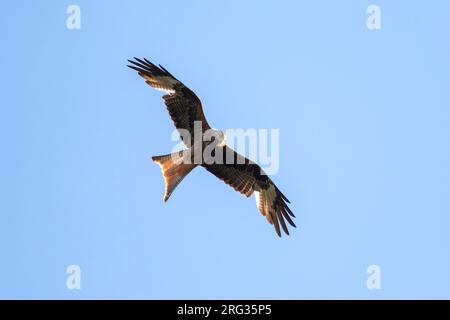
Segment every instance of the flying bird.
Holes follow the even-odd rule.
[[[186,150],[161,156],[152,157],[152,160],[160,166],[165,182],[164,203],[168,200],[174,190],[183,179],[197,166],[201,166],[242,194],[248,197],[255,194],[257,208],[274,227],[277,233],[281,238],[280,226],[288,236],[289,234],[286,221],[292,226],[296,227],[291,217],[295,217],[288,205],[289,201],[262,169],[259,165],[236,152],[226,145],[225,133],[211,128],[206,119],[201,102],[197,95],[176,78],[161,65],[157,66],[146,59],[133,58],[128,66],[138,72],[148,85],[167,94],[162,97],[171,118],[183,141],[187,148]],[[221,161],[206,161],[195,161],[194,156],[197,151],[203,151],[214,142],[214,149],[211,154]],[[195,124],[200,124],[202,134],[211,129],[215,135],[213,141],[203,141],[197,142],[195,135]],[[186,132],[190,134],[190,139],[183,136]]]

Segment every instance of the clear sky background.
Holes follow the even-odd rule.
[[[2,4],[0,27],[0,136],[1,146],[0,169],[0,298],[142,298],[159,299],[182,298],[364,298],[450,298],[450,59],[450,3],[446,1],[184,1],[9,1]],[[280,128],[280,170],[272,178],[291,201],[298,228],[280,240],[256,208],[254,198],[246,199],[200,167],[186,178],[165,205],[162,201],[164,189],[160,168],[150,161],[151,156],[169,153],[175,143],[169,139],[173,129],[160,94],[150,88],[133,72],[125,67],[128,57],[145,57],[164,66],[201,97],[209,120],[215,128]],[[382,30],[371,31],[366,28],[366,8],[372,3],[381,6]],[[72,3],[81,7],[81,30],[66,29],[66,7]],[[75,264],[81,267],[81,290],[66,289],[66,267]],[[381,267],[381,290],[368,290],[366,268],[374,264]]]

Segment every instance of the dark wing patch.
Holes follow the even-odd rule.
[[[252,195],[256,184],[258,180],[267,179],[269,177],[261,175],[261,168],[256,164],[245,157],[239,154],[227,146],[224,146],[221,153],[222,157],[212,164],[203,163],[202,165],[207,170],[223,181],[237,191],[248,197]]]
[[[228,166],[224,164],[212,164],[210,165],[203,165],[207,170],[223,181],[234,189],[247,197],[249,197],[253,194],[256,181],[255,177],[251,173],[246,167],[242,166],[237,167],[233,166]]]
[[[191,140],[189,145],[187,141],[184,141],[188,147],[193,145],[194,141],[194,125],[196,121],[201,122],[202,128],[202,133],[211,128],[207,122],[203,112],[201,103],[197,96],[189,89],[183,86],[178,89],[174,94],[164,95],[163,98],[170,116],[177,130],[183,129],[189,132]],[[182,139],[184,133],[180,132]]]

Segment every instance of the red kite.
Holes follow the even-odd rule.
[[[295,217],[288,205],[289,201],[262,169],[259,165],[239,154],[227,146],[224,133],[212,129],[209,125],[204,114],[201,102],[197,95],[160,65],[158,67],[146,59],[133,58],[136,60],[127,60],[132,64],[127,66],[137,71],[151,87],[166,93],[163,97],[170,116],[188,149],[183,151],[167,155],[151,157],[161,168],[165,182],[165,190],[164,201],[167,201],[178,184],[197,166],[201,166],[242,194],[248,197],[255,193],[256,203],[259,211],[265,216],[269,223],[274,225],[277,234],[281,237],[280,224],[285,233],[289,235],[285,220],[292,226],[296,226],[290,217]],[[204,151],[212,142],[203,140],[196,144],[195,129],[195,123],[201,123],[201,134],[211,130],[217,133],[213,154],[217,154],[216,158],[220,160],[212,163],[204,161],[199,163],[194,161],[185,161],[187,156],[192,158],[192,153],[196,152],[195,145],[199,146],[200,150]],[[186,141],[181,133],[182,131],[190,133],[190,141]]]

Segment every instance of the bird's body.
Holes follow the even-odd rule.
[[[285,233],[289,234],[285,221],[295,227],[291,217],[295,217],[287,205],[289,201],[264,172],[260,166],[226,146],[226,138],[223,132],[211,128],[205,117],[200,99],[193,92],[161,66],[157,67],[146,59],[142,60],[137,58],[128,66],[137,71],[151,87],[166,93],[163,98],[174,124],[187,148],[186,150],[162,156],[158,156],[151,158],[161,167],[166,187],[163,201],[167,201],[178,184],[197,166],[201,166],[245,196],[249,197],[254,193],[258,209],[275,228],[276,232],[280,236],[280,224]],[[206,135],[209,139],[203,139]]]

